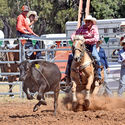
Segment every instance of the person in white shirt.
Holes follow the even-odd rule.
[[[118,94],[119,96],[123,96],[122,95],[125,90],[125,37],[123,37],[125,36],[121,37],[120,42],[120,44],[123,48],[119,51],[119,55],[118,62],[121,63],[120,77],[119,85]],[[125,27],[125,22],[122,22],[120,26],[124,29]]]
[[[2,30],[0,30],[0,38],[4,38],[4,34]]]
[[[0,43],[0,49],[4,49],[1,47],[4,47],[4,40],[1,39],[4,39],[4,34],[2,30],[0,30],[0,40],[1,38]],[[1,52],[0,53],[0,60],[3,60],[4,56],[5,58],[5,53]],[[1,73],[2,67],[4,65],[0,65],[0,73]],[[2,76],[0,74],[0,78],[2,78]]]
[[[4,34],[2,30],[0,30],[0,39],[4,39]],[[3,45],[4,45],[4,41],[2,40],[0,40],[0,46]]]
[[[33,24],[39,19],[37,18],[39,18],[36,11],[29,11],[27,15],[27,18],[26,19],[31,29],[32,28],[33,30],[34,26]]]

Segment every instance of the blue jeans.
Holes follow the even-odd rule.
[[[51,61],[54,57],[54,51],[48,51],[47,54],[47,60]]]
[[[92,55],[96,61],[97,65],[100,66],[102,65],[100,61],[100,58],[96,48],[96,45],[95,44],[93,45],[86,44],[86,48],[92,53]],[[98,77],[100,80],[101,78],[101,68],[99,68],[97,69]]]
[[[38,40],[33,48],[33,45],[31,39],[30,41],[29,39],[25,45],[27,49],[28,48],[32,50],[33,49],[40,49],[40,44]],[[20,33],[22,32],[17,31],[17,35],[18,37],[31,38],[38,39],[40,38],[34,35],[26,34]],[[36,53],[36,57],[39,57],[37,58],[42,57],[41,51],[37,51]],[[28,56],[31,56],[33,52],[28,52]]]
[[[113,95],[113,94],[110,88],[109,89],[108,81],[108,77],[107,72],[105,66],[104,67],[104,82],[102,87],[101,87],[99,91],[99,95],[101,95],[105,94],[109,96],[110,97],[114,96]]]
[[[68,60],[66,70],[65,74],[70,77],[70,72],[71,66],[73,59],[73,54],[71,54],[68,56]]]
[[[118,95],[121,96],[122,96],[122,95],[125,90],[125,66],[123,64],[121,67],[120,76],[120,80],[119,84]]]

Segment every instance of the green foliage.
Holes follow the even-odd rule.
[[[59,24],[60,24],[63,32],[65,32],[65,24],[68,20],[69,21],[77,20],[78,15],[77,17],[78,13],[78,11],[77,11],[72,8],[70,8],[66,10],[60,10],[57,14],[55,18],[55,19],[58,25]]]
[[[14,18],[9,18],[9,23],[11,26],[15,26],[16,22],[16,19]]]
[[[39,16],[39,18],[37,22],[35,23],[35,27],[34,32],[40,35],[42,34],[53,33],[58,33],[65,32],[65,23],[68,21],[76,21],[78,17],[78,6],[79,0],[0,0],[0,18],[3,20],[0,20],[0,28],[3,28],[3,22],[6,21],[7,25],[6,27],[10,27],[11,35],[11,37],[16,37],[16,20],[17,16],[21,13],[21,8],[24,4],[29,6],[31,10],[33,10],[37,12]],[[125,0],[91,0],[91,6],[90,10],[92,15],[98,19],[120,18],[124,18],[125,16]]]
[[[3,29],[4,25],[2,20],[0,20],[0,30]]]
[[[9,16],[9,13],[10,9],[8,7],[7,0],[0,0],[0,15],[1,17],[5,17]]]
[[[122,17],[122,15],[121,17],[122,13],[124,13],[124,12],[120,10],[125,7],[125,0],[117,1],[119,0],[112,0],[114,1],[110,0],[92,0],[91,4],[93,8],[93,11],[95,12],[92,12],[97,19],[107,19],[114,18],[118,18]],[[121,13],[119,12],[121,11]]]
[[[125,0],[120,0],[119,4],[120,3],[118,6],[120,5],[120,8],[119,13],[121,18],[125,18]]]

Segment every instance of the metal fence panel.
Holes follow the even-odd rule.
[[[116,63],[117,57],[115,59],[115,63],[111,55],[112,51],[111,50],[117,49],[118,48],[122,48],[119,46],[110,46],[108,42],[108,44],[103,44],[102,46],[105,50],[108,57],[109,63],[109,65],[111,72],[112,73],[108,74],[108,78],[110,86],[111,89],[118,88],[119,76],[120,68],[120,64]],[[30,50],[28,48],[26,51],[25,46],[22,46],[21,41],[22,39],[26,39],[27,41],[27,38],[15,38],[13,39],[4,39],[4,41],[10,41],[14,40],[18,41],[19,45],[19,50],[11,50],[7,49],[7,50],[0,49],[0,52],[19,52],[19,61],[17,62],[23,62],[21,61],[26,60],[25,56],[25,52]],[[55,57],[54,57],[50,60],[48,60],[48,55],[47,57],[48,52],[53,51],[53,52],[60,51],[66,51],[70,50],[69,48],[65,49],[56,48],[52,49],[47,49],[49,48],[45,49],[43,46],[43,48],[38,50],[39,49],[34,49],[31,51],[38,51],[45,52],[44,58],[46,59],[44,60],[50,61],[55,63],[58,62],[67,62],[67,60],[55,60]],[[63,39],[58,38],[54,39],[53,37],[53,39],[49,38],[50,39],[45,39],[42,38],[38,40],[44,42],[44,40],[48,40],[49,42],[49,40],[58,41],[62,41],[61,45],[63,46],[63,41],[65,46],[70,46],[68,42],[71,40],[68,38],[61,38]],[[5,85],[20,85],[20,90],[18,94],[21,96],[22,96],[23,91],[22,90],[22,82],[20,81],[16,83],[8,83]],[[0,73],[1,76],[8,75],[6,76],[11,75],[19,75],[19,72],[15,72],[11,73]],[[5,65],[5,63],[10,64],[15,63],[15,61],[0,61],[0,64],[4,63]],[[4,95],[10,95],[10,93],[4,93],[6,94]],[[0,83],[0,85],[2,85],[5,83]],[[3,93],[0,93],[0,95],[3,95]],[[35,60],[29,60],[32,61],[37,61]],[[16,94],[18,93],[11,93],[12,94]],[[55,45],[57,45],[56,43],[55,41]],[[110,49],[111,52],[109,52]],[[35,39],[30,39],[33,40]],[[39,60],[38,58],[37,60]],[[63,71],[62,73],[64,73]]]

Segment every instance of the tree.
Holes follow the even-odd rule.
[[[60,25],[60,26],[62,30],[62,32],[65,32],[65,23],[68,21],[72,21],[77,20],[78,15],[77,17],[78,14],[78,10],[75,10],[74,8],[70,8],[66,10],[62,10],[58,11],[57,15],[56,15],[55,19],[58,25]]]
[[[67,21],[76,21],[78,17],[78,1],[72,0],[70,0],[64,3],[61,4],[66,4],[64,5],[66,6],[62,6],[60,5],[59,11],[57,13],[55,17],[55,20],[58,25],[60,25],[60,27],[63,33],[64,31],[65,33],[65,25]]]
[[[2,29],[4,31],[5,37],[8,35],[8,29],[7,31],[5,30],[9,28],[6,24],[6,20],[7,22],[6,18],[10,15],[9,14],[10,9],[8,7],[7,0],[0,0],[0,4],[1,2],[0,7],[0,13],[1,11],[0,16],[0,21],[1,19],[0,24],[0,29]]]
[[[116,0],[111,1],[113,0],[92,0],[91,4],[92,6],[91,13],[98,19],[104,19],[115,18],[119,18],[124,16],[125,15],[123,9],[125,6],[125,0],[120,0],[122,1]]]
[[[78,15],[78,8],[79,0],[0,0],[0,19],[1,17],[0,24],[0,28],[3,29],[6,35],[4,36],[9,37],[16,37],[16,20],[17,16],[21,13],[21,8],[24,4],[29,6],[31,10],[33,10],[37,12],[39,16],[39,20],[35,23],[35,30],[34,28],[35,33],[39,34],[39,35],[43,34],[54,33],[58,33],[65,32],[65,25],[67,21],[77,21]],[[124,18],[125,16],[124,10],[125,6],[125,0],[119,0],[121,1],[116,0],[112,1],[113,0],[91,0],[91,6],[90,10],[92,15],[98,19],[120,18]],[[84,0],[84,4],[86,1],[87,0]]]

